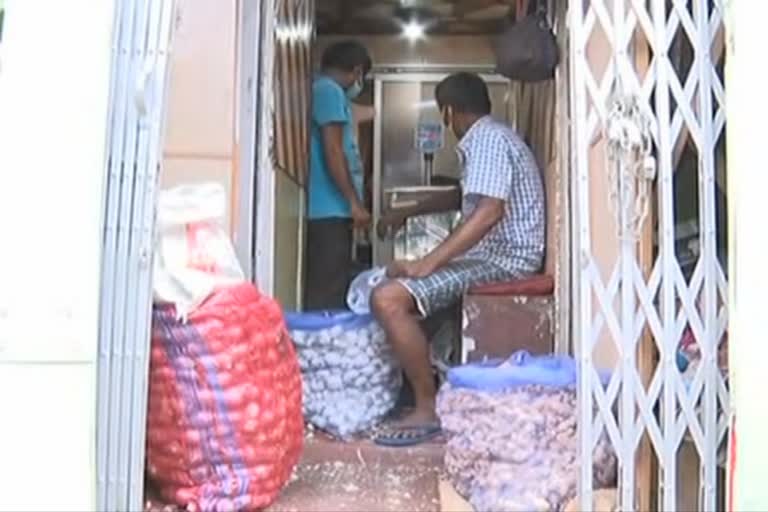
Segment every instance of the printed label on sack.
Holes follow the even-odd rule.
[[[187,264],[189,268],[212,274],[216,274],[218,270],[215,255],[212,250],[215,245],[216,241],[214,236],[215,232],[213,226],[208,222],[187,223],[187,229],[188,259]]]

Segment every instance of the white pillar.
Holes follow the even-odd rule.
[[[764,226],[768,215],[768,170],[766,150],[766,124],[768,120],[768,98],[766,94],[765,47],[766,21],[768,17],[768,2],[749,0],[728,0],[727,4],[728,28],[727,60],[728,160],[730,258],[730,339],[731,397],[736,427],[736,445],[730,452],[729,473],[732,482],[729,511],[743,511],[768,510],[768,488],[765,484],[765,476],[768,472],[768,408],[761,397],[767,385],[765,366],[768,356],[766,300],[768,296],[768,229]]]
[[[96,362],[98,342],[102,204],[111,48],[113,0],[5,0],[5,23],[0,51],[0,304],[0,510],[93,510],[95,506],[95,460]]]

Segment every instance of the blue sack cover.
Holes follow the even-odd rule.
[[[294,331],[315,332],[333,328],[338,326],[345,330],[354,329],[368,325],[372,320],[372,315],[360,315],[350,311],[344,310],[334,310],[332,311],[321,311],[285,313],[285,319],[289,331]]]
[[[506,360],[497,359],[455,367],[448,371],[447,380],[453,387],[474,389],[484,391],[498,391],[526,385],[538,385],[562,388],[576,385],[577,377],[577,370],[575,360],[569,356],[557,355],[533,356],[526,351],[518,351]],[[606,383],[608,375],[601,375],[601,380]]]

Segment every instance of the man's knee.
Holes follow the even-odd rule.
[[[394,315],[411,313],[414,308],[413,300],[409,292],[400,284],[396,282],[386,282],[374,289],[371,298],[371,309],[377,319],[387,318]]]

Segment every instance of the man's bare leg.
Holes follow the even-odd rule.
[[[437,422],[435,407],[436,390],[429,355],[428,341],[420,325],[414,300],[405,287],[399,283],[391,281],[374,290],[371,301],[372,309],[377,320],[384,330],[391,345],[413,389],[415,401],[415,410],[396,423],[402,426],[417,426],[433,424]]]

